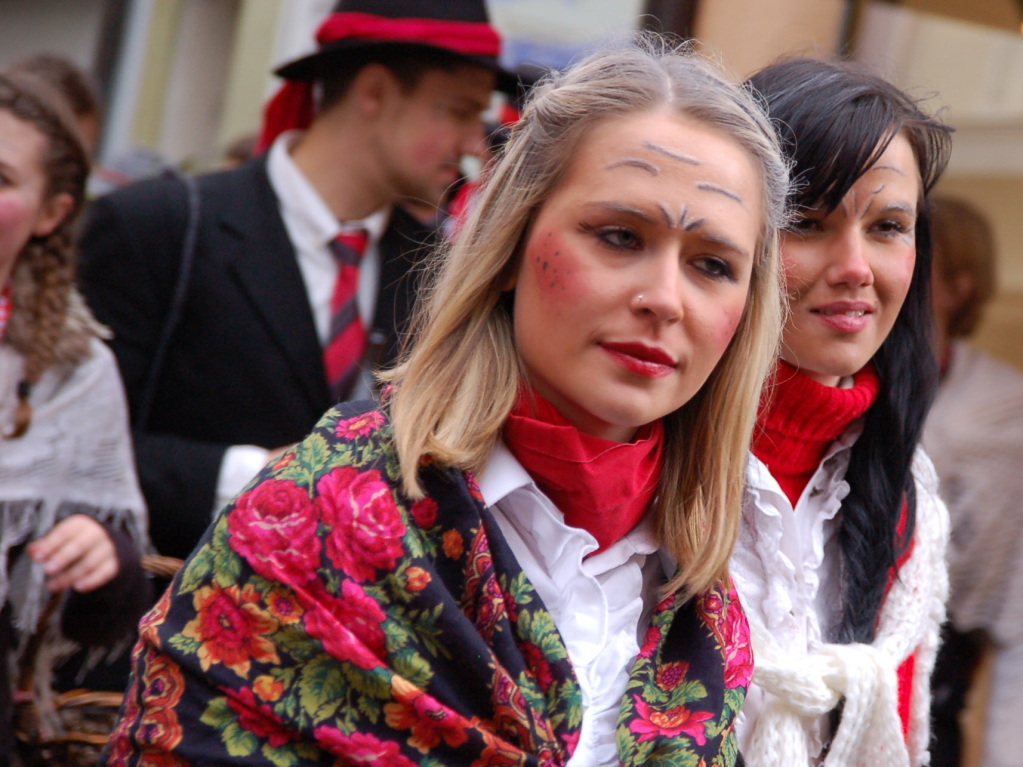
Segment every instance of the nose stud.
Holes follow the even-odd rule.
[[[643,308],[644,300],[644,295],[641,293],[635,296],[632,300],[632,305],[634,309],[639,310]]]

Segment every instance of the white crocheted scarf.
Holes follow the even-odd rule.
[[[929,685],[947,590],[947,576],[944,561],[948,532],[947,510],[937,497],[937,479],[929,460],[920,451],[913,466],[917,484],[917,523],[912,553],[889,591],[880,616],[876,638],[872,644],[825,644],[807,657],[794,657],[783,650],[754,615],[749,615],[755,660],[754,683],[769,693],[743,754],[748,767],[790,767],[813,764],[808,735],[811,724],[844,701],[841,719],[823,763],[827,767],[904,767],[927,764]],[[898,708],[897,669],[908,657],[916,655],[909,740],[904,739]]]

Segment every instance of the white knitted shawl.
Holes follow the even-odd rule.
[[[769,693],[743,753],[748,767],[797,767],[816,763],[816,754],[810,755],[808,730],[813,722],[830,712],[844,699],[841,720],[823,764],[827,767],[904,767],[928,764],[930,681],[947,590],[947,575],[944,559],[948,533],[947,511],[937,495],[937,478],[930,460],[919,450],[913,468],[917,489],[917,522],[912,553],[889,591],[880,616],[874,644],[824,644],[807,656],[787,653],[768,632],[752,610],[746,610],[751,629],[755,667],[753,683]],[[898,713],[897,668],[912,654],[916,654],[908,750]]]
[[[19,439],[0,438],[0,603],[11,602],[16,626],[26,631],[34,628],[47,595],[43,570],[23,552],[22,545],[46,533],[58,521],[75,513],[86,513],[108,523],[126,528],[142,551],[148,547],[145,507],[136,477],[124,393],[115,360],[103,342],[94,337],[89,341],[88,356],[75,363],[56,364],[46,371],[31,393],[33,417],[29,430]],[[7,342],[0,344],[0,428],[5,434],[11,431],[18,387],[25,359]]]

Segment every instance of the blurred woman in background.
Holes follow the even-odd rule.
[[[51,629],[39,622],[50,595],[69,594],[62,610],[53,615],[66,637],[82,645],[106,645],[130,634],[149,599],[148,586],[138,562],[147,537],[144,506],[135,475],[124,396],[115,361],[100,339],[101,332],[74,288],[73,223],[84,201],[89,162],[72,117],[59,95],[40,79],[24,73],[0,76],[0,431],[0,740],[0,761],[12,755],[12,701],[8,662],[26,634]],[[43,674],[37,681],[44,694],[51,680]]]

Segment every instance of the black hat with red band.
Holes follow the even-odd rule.
[[[491,23],[483,0],[340,0],[316,32],[317,51],[280,66],[274,73],[288,81],[267,107],[267,122],[259,143],[264,149],[282,128],[308,126],[312,115],[311,92],[307,84],[322,77],[357,50],[364,53],[374,48],[415,47],[442,51],[493,72],[497,78],[496,89],[514,95],[518,92],[519,79],[500,65],[501,37]]]
[[[498,76],[498,88],[511,91],[517,84],[517,77],[500,66],[501,37],[490,21],[483,0],[341,0],[317,31],[316,38],[319,49],[313,53],[280,66],[274,73],[286,79],[315,80],[338,57],[355,48],[388,45],[418,46],[442,49],[492,71]]]

